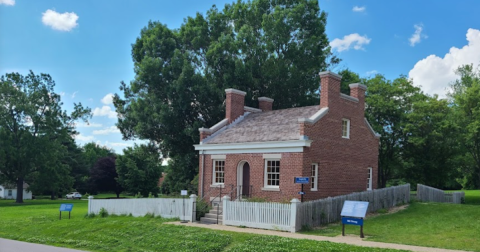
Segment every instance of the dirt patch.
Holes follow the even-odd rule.
[[[379,213],[377,212],[369,213],[366,215],[366,219],[369,218],[381,215],[389,214],[393,214],[403,210],[407,209],[409,205],[407,204],[399,206],[398,206],[388,209],[386,213]]]

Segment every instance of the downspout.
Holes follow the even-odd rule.
[[[200,184],[201,182],[201,199],[203,199],[204,195],[204,168],[205,164],[204,151],[206,150],[201,150],[202,162],[201,167],[202,165],[201,170],[202,170]]]

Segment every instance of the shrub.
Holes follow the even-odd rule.
[[[134,197],[135,198],[143,198],[143,197],[139,191]]]
[[[267,199],[266,198],[256,197],[250,197],[252,198],[247,198],[246,201],[249,202],[267,202]]]
[[[99,212],[99,216],[103,218],[108,217],[109,213],[108,212],[105,208],[102,207]]]
[[[383,208],[381,210],[380,208],[377,212],[380,214],[383,214],[388,213],[388,209]]]
[[[196,202],[196,220],[200,220],[200,218],[205,216],[206,213],[210,211],[211,207],[210,206],[205,200],[202,199]]]
[[[154,218],[155,216],[155,214],[153,213],[146,213],[144,217],[147,218]]]
[[[150,191],[148,197],[149,198],[154,198],[154,196]]]
[[[89,213],[85,214],[84,218],[93,218],[97,215],[94,213],[87,214]]]

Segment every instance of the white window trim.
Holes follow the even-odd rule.
[[[342,138],[349,139],[350,137],[350,120],[345,118],[343,118],[342,121]],[[343,122],[346,121],[347,123],[347,127],[346,136],[343,136]]]
[[[367,178],[368,182],[367,188],[368,192],[370,190],[372,190],[373,180],[373,169],[374,168],[370,167],[368,169],[368,175],[369,177]]]
[[[266,185],[268,184],[267,182],[268,178],[267,173],[267,162],[270,161],[281,161],[280,159],[276,158],[277,159],[269,158],[268,159],[264,159],[264,188],[263,186],[262,190],[269,191],[279,191],[279,186]],[[281,163],[280,164],[281,166]]]
[[[315,174],[314,178],[315,176],[314,185],[312,189],[311,187],[311,191],[318,191],[318,163],[312,163],[312,166],[315,166]],[[310,177],[312,177],[311,175]]]
[[[211,187],[224,187],[224,183],[216,183],[216,176],[215,165],[216,161],[223,161],[225,162],[225,159],[212,159],[212,182]],[[225,164],[224,165],[224,180],[225,178]]]

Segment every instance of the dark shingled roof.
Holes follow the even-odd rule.
[[[309,118],[321,109],[318,105],[316,106],[311,106],[261,112],[251,113],[246,116],[243,120],[236,124],[228,126],[224,130],[206,141],[206,144],[241,143],[252,142],[282,141],[295,140],[299,140],[300,139],[298,118]]]

